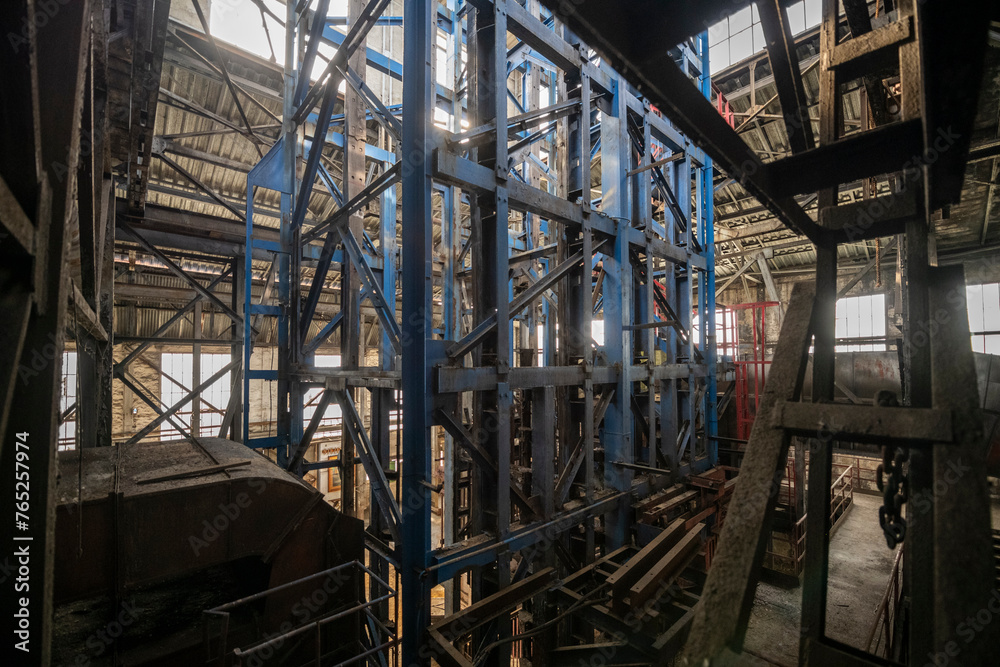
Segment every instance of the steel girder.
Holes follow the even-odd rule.
[[[673,461],[675,476],[714,462],[710,354],[713,306],[710,160],[608,69],[589,62],[583,49],[543,22],[537,3],[475,1],[475,8],[458,14],[421,0],[406,3],[403,115],[399,128],[370,97],[355,65],[331,69],[350,78],[347,117],[366,99],[388,140],[401,129],[398,163],[348,130],[342,136],[315,130],[303,182],[293,178],[295,138],[289,133],[249,172],[248,185],[281,191],[283,223],[277,243],[252,221],[258,207],[247,197],[246,276],[254,252],[274,253],[280,308],[251,304],[249,280],[244,287],[244,393],[252,380],[279,383],[278,435],[258,439],[245,432],[248,446],[278,448],[279,462],[307,471],[323,463],[309,460],[325,403],[353,406],[349,429],[371,480],[401,457],[402,469],[396,489],[391,475],[373,485],[373,514],[368,539],[384,574],[392,561],[402,578],[403,662],[419,663],[430,616],[429,587],[445,583],[451,611],[461,597],[460,573],[472,568],[474,600],[505,591],[510,554],[555,539],[564,562],[585,561],[599,544],[601,517],[614,523],[617,542],[629,539],[628,503],[634,471],[608,466],[615,490],[603,494],[594,441],[614,443],[616,460]],[[362,324],[347,304],[309,343],[305,337],[337,246],[358,273],[340,281],[348,299],[370,298],[377,311],[378,366],[316,369],[309,358],[334,330]],[[305,213],[326,143],[383,163],[381,174],[362,188],[325,180],[340,208],[323,222],[308,228]],[[433,110],[443,94],[433,75],[433,25],[448,26],[454,85],[445,106],[468,109],[475,129],[464,136],[460,113],[444,133],[433,127]],[[589,180],[594,112],[617,109],[599,135],[608,192],[599,209],[592,207],[590,187],[570,198],[565,182]],[[250,369],[251,337],[246,322],[277,317],[281,356],[278,372]],[[330,104],[312,119],[307,112],[322,96],[301,84],[286,91],[286,118],[325,124]],[[596,295],[609,322],[625,317],[621,329],[609,325],[609,342],[596,350],[589,340]],[[303,306],[296,277],[322,237],[321,265]],[[430,514],[436,491],[443,497],[445,550],[432,549]],[[380,209],[377,243],[349,219],[376,201]],[[302,396],[306,387],[324,387],[324,399],[308,425],[303,417]],[[647,326],[664,304],[679,322],[664,338]],[[394,451],[391,415],[397,408],[395,389],[402,389],[402,447]],[[653,219],[651,200],[668,192],[674,204],[669,220]],[[676,433],[682,420],[692,424],[688,455],[676,448]],[[534,476],[530,485],[515,478],[518,457],[529,457]],[[523,39],[522,58],[509,55],[503,36],[510,32]],[[462,33],[470,35],[469,80],[463,89]],[[642,420],[633,419],[634,386],[644,381]],[[344,40],[344,59],[351,59],[365,29]],[[454,465],[439,482],[433,458],[442,455]],[[467,468],[476,479],[471,500],[460,478]],[[521,559],[517,577],[540,565],[534,556]],[[705,324],[700,337],[691,335],[692,309]],[[395,180],[402,176],[401,214],[397,220]],[[579,547],[568,532],[582,525],[586,538]],[[363,14],[369,24],[378,20],[377,0]],[[608,276],[594,291],[594,265]],[[346,392],[355,386],[370,389],[370,404],[364,391],[352,398]],[[354,349],[360,339],[342,333],[342,344]],[[345,179],[357,178],[356,161],[344,169]],[[509,274],[513,258],[529,277]],[[575,124],[573,151],[561,149]],[[464,339],[468,342],[449,357],[446,347]],[[543,84],[551,91],[547,110],[539,92]],[[507,118],[509,99],[524,113]],[[637,363],[631,348],[640,349],[649,361]],[[667,150],[680,157],[654,165]],[[540,367],[530,350],[541,348],[544,361]],[[499,639],[506,633],[483,628],[486,635]],[[352,465],[344,448],[338,466]],[[688,63],[693,71],[703,68],[697,57]]]
[[[6,374],[0,383],[0,467],[6,472],[0,506],[9,518],[1,531],[4,546],[0,559],[19,569],[25,585],[15,586],[12,578],[0,594],[0,601],[9,612],[2,626],[12,644],[9,651],[25,665],[46,665],[50,663],[53,614],[56,461],[63,351],[70,295],[87,303],[79,305],[95,314],[94,323],[108,331],[107,312],[100,300],[103,286],[114,277],[102,274],[107,266],[101,239],[107,230],[107,212],[103,200],[103,160],[92,160],[87,169],[81,129],[84,121],[102,131],[105,101],[86,82],[92,54],[98,63],[105,62],[102,48],[92,49],[90,22],[104,18],[96,3],[81,1],[62,6],[45,21],[44,29],[35,29],[39,8],[28,2],[9,2],[0,9],[0,25],[10,42],[0,77],[4,97],[0,110],[0,221],[3,237],[0,249],[0,281],[3,285],[4,319],[0,332],[3,342],[0,369]],[[69,239],[76,230],[88,246],[81,250],[82,285],[74,285],[68,260]],[[98,394],[79,404],[94,425],[98,415]]]
[[[764,165],[691,85],[677,66],[658,49],[645,47],[662,42],[672,44],[692,35],[671,32],[664,26],[668,20],[682,31],[700,17],[714,23],[744,3],[728,3],[723,11],[713,11],[712,3],[698,3],[698,8],[688,7],[689,15],[673,14],[665,4],[593,2],[544,3],[593,46],[715,160],[720,168],[738,181],[788,227],[821,245],[843,242],[843,234],[817,226],[789,196],[817,189],[825,177],[838,182],[927,165],[931,210],[953,203],[959,195],[971,134],[971,125],[980,86],[988,20],[988,2],[975,2],[962,17],[920,4],[916,12],[871,33],[856,17],[852,24],[856,37],[832,48],[828,68],[847,78],[863,73],[874,57],[891,59],[898,49],[904,78],[910,73],[918,75],[923,102],[903,111],[903,122],[807,150],[797,128],[806,129],[797,64],[789,50],[780,2],[769,4],[762,16],[771,45],[770,53],[793,147],[801,154]],[[906,49],[919,37],[921,52]],[[872,140],[884,141],[884,149],[872,148]],[[952,76],[950,63],[963,63]],[[837,174],[825,173],[835,167]]]
[[[859,3],[847,3],[853,39],[840,39],[837,1],[825,0],[821,42],[819,147],[809,149],[806,135],[789,132],[796,155],[764,165],[704,101],[662,50],[647,48],[663,35],[662,22],[675,18],[663,3],[548,3],[553,11],[621,71],[705,150],[732,177],[737,179],[786,225],[817,243],[817,292],[812,312],[798,306],[779,344],[792,345],[774,360],[787,366],[785,372],[771,374],[773,389],[798,393],[810,326],[815,336],[814,401],[832,400],[834,347],[833,325],[836,296],[836,245],[859,236],[883,236],[905,230],[909,283],[906,305],[910,332],[930,318],[929,298],[942,298],[928,263],[927,230],[930,212],[957,199],[981,73],[987,15],[984,4],[976,3],[968,15],[943,17],[944,9],[906,1],[898,4],[897,20],[873,32],[859,14]],[[939,530],[950,530],[957,517],[934,508],[934,522],[921,521],[907,543],[912,592],[911,656],[932,655],[946,645],[958,614],[981,602],[974,581],[982,591],[988,581],[987,521],[981,511],[983,480],[978,477],[948,500],[976,508],[962,524],[974,531],[975,551],[967,571],[940,560],[952,542],[937,539]],[[745,470],[737,495],[757,494],[752,502],[742,503],[754,516],[729,522],[694,622],[685,655],[696,662],[741,649],[771,502],[770,491],[785,464],[782,458]],[[806,578],[804,590],[802,660],[878,665],[879,661],[831,641],[825,635],[825,618],[829,499],[824,492],[830,481],[830,446],[824,442],[814,454],[810,472],[810,493]],[[902,90],[901,121],[845,139],[839,126],[839,81],[866,75],[873,65],[898,64]],[[916,188],[912,210],[890,224],[861,225],[849,223],[849,212],[837,210],[837,183],[899,170],[920,172],[927,189]],[[788,122],[803,124],[801,84],[790,50],[779,2],[762,12],[778,89]],[[914,345],[911,338],[905,349],[909,376],[904,388],[905,401],[916,407],[931,408],[931,387],[941,394],[932,404],[943,403],[947,373],[932,384],[931,359],[948,357],[943,348],[932,354],[934,343]],[[929,490],[942,470],[934,467],[947,448],[916,448],[911,461],[911,488]],[[761,433],[750,440],[765,458],[787,445],[788,433]],[[819,189],[820,223],[813,222],[792,199],[792,195]],[[958,325],[938,337],[954,336],[955,348],[966,347]],[[967,409],[976,401],[969,395],[962,403],[956,396],[953,409]],[[946,63],[959,63],[956,81],[948,80]],[[965,370],[967,353],[959,350],[951,360]],[[984,651],[995,640],[983,640],[970,651]],[[965,436],[975,442],[975,418]],[[838,227],[829,223],[838,218],[848,223]],[[950,27],[963,37],[954,40]],[[799,294],[798,301],[813,301]]]

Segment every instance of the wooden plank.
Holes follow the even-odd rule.
[[[616,598],[623,597],[625,592],[655,563],[675,545],[682,536],[684,524],[683,519],[677,519],[634,556],[624,564],[612,575],[606,580],[612,589],[612,596]]]
[[[25,253],[35,253],[35,231],[34,226],[18,202],[16,198],[4,179],[0,175],[0,225],[21,247]]]
[[[228,469],[248,465],[251,463],[251,459],[193,469],[184,470],[167,474],[148,476],[138,476],[134,479],[137,484],[149,484],[159,482],[202,476],[226,471]]]
[[[699,491],[688,491],[664,503],[660,504],[645,512],[643,516],[643,521],[648,522],[654,521],[659,517],[673,509],[679,507],[685,503],[691,501],[699,495]]]
[[[724,471],[716,468],[697,475],[691,475],[688,481],[691,485],[703,488],[715,490],[722,488],[726,481]]]
[[[713,501],[718,501],[726,498],[733,493],[736,487],[738,477],[734,477],[726,482],[723,486],[717,493]]]
[[[652,495],[645,499],[633,504],[632,507],[639,512],[643,512],[649,508],[663,503],[671,499],[685,490],[684,484],[677,484]]]
[[[93,310],[76,283],[72,281],[72,286],[71,301],[76,314],[76,322],[99,342],[107,343],[109,340],[108,335],[101,323],[97,315]]]
[[[441,635],[441,633],[433,628],[428,631],[429,638],[439,646],[441,651],[436,651],[434,646],[430,649],[435,653],[434,658],[441,664],[450,667],[471,667],[472,663],[468,658],[451,643]]]
[[[700,537],[704,524],[699,524],[693,528],[635,584],[630,588],[628,602],[630,607],[635,608],[645,603],[656,591],[660,586],[676,578],[696,553],[700,542]]]
[[[684,530],[689,531],[693,529],[693,527],[702,522],[717,511],[716,507],[712,505],[697,514],[684,522]]]
[[[776,498],[771,492],[775,478],[780,479],[786,465],[789,440],[785,433],[768,427],[776,402],[795,399],[800,393],[806,357],[811,340],[815,284],[798,282],[793,290],[761,404],[762,409],[754,426],[731,502],[738,516],[724,522],[717,550],[702,593],[702,598],[695,609],[690,632],[683,656],[694,662],[717,656],[729,642],[742,643],[741,618],[752,605],[759,568],[763,557],[764,536],[768,535]]]
[[[449,643],[471,632],[520,602],[546,588],[557,576],[554,568],[548,567],[527,578],[473,604],[445,618],[431,626],[430,630],[438,632],[445,642]]]
[[[954,416],[952,411],[938,408],[889,408],[872,405],[818,404],[785,401],[776,404],[771,422],[774,428],[780,428],[797,435],[852,442],[908,444],[912,441],[920,442],[951,443],[954,439],[953,424]]]
[[[608,554],[603,557],[565,577],[562,581],[562,587],[567,588],[575,581],[586,576],[591,572],[597,569],[600,565],[607,564],[615,564],[613,559],[633,548],[629,545],[626,545]]]
[[[829,56],[828,68],[838,68],[850,65],[857,71],[866,69],[863,65],[859,68],[859,61],[863,61],[870,67],[877,59],[893,59],[897,54],[894,48],[902,42],[910,40],[912,36],[912,27],[910,17],[904,17],[898,20],[837,45]]]

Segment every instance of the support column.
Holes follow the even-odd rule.
[[[383,257],[382,290],[392,312],[396,311],[397,272],[399,268],[396,234],[396,188],[389,188],[381,195],[380,208],[380,245]],[[391,414],[394,410],[396,401],[395,389],[374,389],[372,396],[372,442],[380,465],[388,472],[392,458],[392,444],[394,435],[391,428]],[[389,371],[397,369],[395,352],[389,332],[383,329],[379,349],[379,364],[382,370]],[[388,527],[381,512],[371,511],[371,531],[381,540],[389,540]],[[371,553],[373,569],[384,581],[389,581],[390,574],[388,560]],[[378,605],[377,612],[380,618],[389,618],[389,601]],[[379,585],[372,583],[370,593],[373,598],[384,594]],[[376,508],[379,501],[373,492],[369,501],[371,508]]]
[[[510,488],[511,392],[506,382],[511,363],[511,323],[508,315],[509,297],[508,259],[509,255],[507,180],[508,171],[507,132],[506,0],[498,0],[490,8],[476,11],[474,21],[476,65],[476,74],[470,77],[470,89],[476,97],[477,124],[495,122],[498,129],[493,142],[483,145],[478,152],[478,163],[493,171],[496,181],[495,192],[483,192],[477,198],[479,237],[473,253],[475,309],[476,324],[495,315],[498,325],[484,338],[476,365],[496,367],[498,382],[496,389],[479,392],[475,395],[474,428],[482,434],[483,447],[497,463],[496,474],[480,468],[474,479],[480,483],[473,496],[473,535],[485,531],[504,537],[510,531]],[[509,555],[499,557],[497,563],[473,573],[473,601],[487,597],[510,583]],[[482,640],[488,643],[510,632],[509,625],[482,632]],[[511,648],[506,644],[490,653],[489,663],[500,665]]]
[[[429,0],[404,0],[404,39],[407,56],[404,60],[403,106],[407,111],[403,123],[401,154],[404,161],[402,192],[403,209],[402,246],[402,328],[404,347],[402,374],[403,412],[403,455],[401,572],[402,620],[402,664],[408,666],[426,663],[426,629],[430,621],[430,590],[424,574],[430,552],[431,494],[428,487],[432,475],[431,442],[432,387],[428,355],[428,339],[432,331],[432,254],[433,232],[431,201],[431,137],[433,80],[432,75],[432,8],[437,5]]]
[[[614,90],[610,113],[605,113],[601,125],[602,165],[602,211],[616,221],[616,235],[612,252],[604,256],[605,277],[603,287],[604,301],[605,343],[604,347],[608,365],[617,365],[621,368],[615,388],[615,395],[605,417],[605,484],[610,490],[623,491],[630,488],[634,472],[630,469],[615,465],[616,462],[634,463],[631,403],[632,384],[629,370],[633,361],[631,332],[625,332],[620,323],[632,323],[632,293],[633,281],[628,234],[630,226],[627,170],[629,155],[625,82],[617,77],[611,85]],[[610,551],[620,548],[629,540],[628,532],[630,507],[624,499],[605,515],[605,548]]]
[[[226,416],[229,420],[230,425],[226,429],[225,422],[220,432],[220,437],[226,437],[237,442],[242,442],[245,435],[242,430],[243,422],[243,376],[248,370],[241,364],[232,372],[230,403]],[[233,257],[231,307],[242,318],[249,316],[244,312],[245,290],[245,281],[243,277],[246,264],[246,258],[242,256]],[[230,348],[230,362],[242,361],[243,356],[242,343],[242,332],[239,322],[231,321],[230,337],[233,342]],[[271,278],[269,270],[266,275]]]
[[[201,384],[201,345],[199,341],[202,337],[202,322],[203,318],[202,307],[202,302],[198,301],[194,306],[193,315],[193,337],[195,341],[192,346],[192,376],[191,387],[196,388]],[[201,415],[201,392],[193,391],[191,405],[190,433],[196,439],[200,437]]]
[[[367,142],[366,110],[362,100],[354,86],[346,86],[344,93],[344,199],[348,202],[365,188],[365,146]],[[343,313],[343,321],[341,327],[341,366],[347,370],[356,370],[360,366],[361,330],[360,299],[360,279],[358,268],[345,259],[342,265],[341,292],[341,306]],[[341,439],[341,509],[346,515],[355,516],[357,512],[355,496],[357,481],[354,444],[345,432]],[[363,83],[367,69],[365,48],[359,46],[351,55],[347,65]],[[353,26],[357,21],[367,5],[366,0],[348,0],[348,21]],[[364,237],[364,217],[355,213],[349,217],[348,226],[355,239],[361,241]],[[358,389],[349,389],[355,404],[359,403]]]
[[[805,507],[807,515],[801,626],[800,660],[808,662],[813,644],[821,643],[825,636],[829,555],[828,551],[830,526],[829,513],[833,441],[809,439],[808,494]],[[835,332],[837,289],[837,247],[816,247],[816,292],[812,327],[814,339],[812,402],[832,402],[834,395],[835,363]],[[829,145],[837,141],[842,114],[837,71],[829,68],[820,68],[820,119],[819,146]],[[831,54],[837,43],[838,0],[823,0],[820,44],[823,54]],[[818,207],[821,212],[837,205],[839,188],[835,185],[818,193]]]
[[[32,149],[31,161],[18,164],[36,193],[30,206],[22,196],[18,202],[36,224],[35,272],[33,305],[21,298],[18,308],[24,314],[30,307],[21,353],[11,370],[15,377],[6,432],[1,435],[0,468],[8,473],[0,484],[0,510],[7,519],[0,530],[0,561],[12,565],[21,559],[14,550],[27,551],[30,589],[16,592],[12,575],[0,590],[0,608],[7,611],[3,624],[7,655],[14,654],[21,665],[49,665],[51,658],[54,575],[56,462],[59,404],[69,282],[67,262],[68,232],[76,217],[77,174],[83,93],[89,41],[90,2],[68,3],[50,17],[44,28],[31,32],[29,49],[34,54],[22,77],[17,80],[24,88],[4,91],[6,105],[10,99],[37,97],[31,135],[21,137]],[[23,511],[15,503],[15,469],[22,470],[26,464],[30,480],[24,524],[16,524],[15,511]],[[21,15],[17,8],[6,7],[0,14],[0,26],[13,32],[20,31],[21,20],[30,21],[30,15]],[[17,637],[15,612],[25,606],[31,620],[30,637]],[[22,639],[27,641],[24,653],[11,646]]]
[[[102,3],[93,3],[91,7],[90,56],[84,103],[84,124],[90,136],[91,152],[82,156],[79,170],[81,290],[109,339],[99,340],[81,327],[77,329],[78,374],[77,411],[77,439],[81,447],[110,446],[112,429],[113,329],[114,239],[114,195],[110,169],[110,151],[106,138],[108,134],[107,111],[107,36]]]

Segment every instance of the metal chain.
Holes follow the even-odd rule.
[[[882,464],[878,466],[876,473],[876,484],[883,497],[883,503],[879,510],[879,522],[884,534],[889,549],[893,549],[904,540],[906,532],[906,523],[902,512],[904,503],[908,500],[908,478],[904,471],[904,463],[909,459],[909,449],[905,447],[882,446]],[[899,407],[897,396],[893,392],[882,390],[876,395],[876,405],[886,408]]]

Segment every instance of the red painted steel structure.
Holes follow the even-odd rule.
[[[767,301],[734,305],[728,308],[737,311],[746,311],[750,314],[751,343],[746,350],[736,342],[737,357],[734,361],[736,386],[735,393],[737,412],[737,438],[744,440],[748,439],[756,416],[759,399],[763,392],[767,367],[772,363],[766,356],[767,308],[780,306],[778,302]]]

